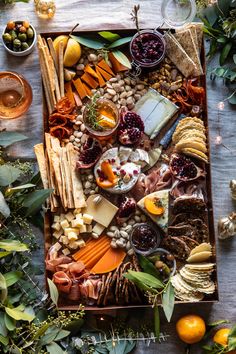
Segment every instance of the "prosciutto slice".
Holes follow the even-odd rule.
[[[57,286],[58,290],[64,293],[68,293],[67,294],[70,292],[72,284],[72,280],[70,278],[66,273],[62,271],[59,271],[53,274],[53,279],[52,279],[55,285]]]

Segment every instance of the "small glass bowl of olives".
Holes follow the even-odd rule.
[[[170,252],[165,249],[161,248],[157,248],[157,249],[147,256],[147,259],[152,262],[160,276],[163,280],[164,281],[168,280],[170,276],[174,275],[176,271],[176,261],[174,257]]]
[[[2,34],[2,41],[5,48],[9,53],[15,56],[26,56],[32,52],[36,43],[36,32],[34,27],[27,21],[8,21],[7,25]]]

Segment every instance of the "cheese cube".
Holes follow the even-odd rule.
[[[67,222],[71,222],[74,218],[74,214],[73,216],[72,212],[67,212],[69,213],[65,214],[65,218],[69,221]]]
[[[87,228],[86,225],[82,225],[80,228],[80,233],[86,233],[87,232]]]
[[[52,227],[52,229],[59,231],[61,228],[61,226],[59,222],[55,222],[57,223],[53,223],[51,227]]]
[[[67,220],[65,218],[62,222],[61,220],[61,224],[60,222],[62,228],[64,229],[69,227],[69,224]]]
[[[83,213],[83,219],[84,223],[90,225],[92,223],[93,217],[94,216],[85,213],[84,215]]]
[[[65,218],[65,214],[63,213],[64,214],[60,214],[60,221],[63,221]]]
[[[54,231],[53,233],[53,237],[57,238],[58,240],[59,238],[63,233],[63,229],[59,228],[61,229],[58,231]]]
[[[82,248],[86,246],[86,244],[84,240],[82,239],[80,239],[76,242],[78,243],[80,248]]]
[[[99,223],[96,223],[93,228],[92,231],[98,235],[100,236],[104,230],[105,228],[106,227]]]
[[[81,218],[77,218],[71,221],[71,226],[77,228],[81,227],[84,223],[82,219]]]
[[[87,225],[87,232],[90,233],[91,233],[93,228],[92,225]]]
[[[79,214],[81,212],[81,208],[78,208],[73,211],[74,215]]]
[[[60,216],[58,215],[54,215],[54,223],[59,222],[60,222]]]
[[[69,232],[68,234],[68,238],[69,242],[74,241],[75,241],[79,238],[78,237],[76,233],[72,231],[73,232]]]
[[[72,248],[70,249],[75,249],[79,248],[79,241],[73,241],[69,243],[68,247]]]
[[[70,250],[67,248],[66,248],[62,250],[62,253],[66,256],[70,254]]]
[[[67,237],[69,232],[74,232],[78,235],[80,233],[80,229],[76,228],[66,228],[64,229],[64,233]]]
[[[63,234],[60,238],[60,242],[61,242],[66,245],[69,243],[68,237],[64,235]]]
[[[54,244],[53,247],[56,251],[58,251],[62,248],[61,244],[57,242],[57,243]]]

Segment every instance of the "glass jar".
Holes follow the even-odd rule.
[[[53,0],[48,1],[46,0],[34,0],[35,8],[35,10],[38,16],[43,19],[50,19],[54,17],[56,9],[55,1]]]
[[[11,119],[16,118],[24,114],[29,108],[31,104],[32,100],[32,91],[31,87],[24,77],[14,72],[7,71],[5,72],[0,72],[0,119]]]
[[[130,43],[130,52],[133,60],[135,64],[141,67],[148,68],[152,68],[156,66],[164,59],[165,53],[165,48],[166,46],[165,41],[161,33],[156,30],[142,30],[136,33],[133,37]]]
[[[138,223],[133,229],[130,238],[131,245],[135,252],[142,255],[146,256],[153,252],[160,244],[161,239],[160,232],[155,227],[150,224],[146,223]]]
[[[162,3],[161,8],[161,12],[164,24],[171,28],[176,28],[181,27],[188,23],[192,22],[196,14],[196,5],[195,0],[163,0]]]
[[[109,138],[114,134],[119,124],[119,113],[118,109],[115,104],[111,101],[103,98],[98,98],[94,103],[94,98],[92,98],[85,108],[83,112],[83,120],[87,130],[90,135],[98,139]]]

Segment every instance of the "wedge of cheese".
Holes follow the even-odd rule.
[[[167,190],[163,190],[152,193],[146,196],[140,200],[137,204],[142,211],[147,215],[165,232],[167,231],[168,224],[169,206],[169,189]],[[145,207],[145,198],[158,198],[161,202],[164,209],[164,210],[163,214],[159,215],[155,215],[149,212]]]

